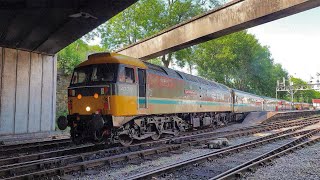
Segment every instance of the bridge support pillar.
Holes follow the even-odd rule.
[[[56,74],[57,70],[56,65],[56,56],[51,55],[47,55],[9,48],[0,47],[0,127],[0,136],[5,135],[11,135],[29,133],[48,132],[54,130],[55,126],[56,94]]]

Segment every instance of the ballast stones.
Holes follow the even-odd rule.
[[[229,140],[226,138],[218,138],[213,140],[212,140],[208,142],[208,148],[211,149],[218,149],[229,146]]]

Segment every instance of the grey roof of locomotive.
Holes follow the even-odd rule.
[[[148,66],[149,69],[148,70],[154,73],[161,75],[167,76],[172,78],[181,79],[185,81],[187,81],[200,84],[202,85],[209,86],[213,87],[221,91],[225,91],[229,92],[230,88],[225,85],[212,81],[204,79],[204,78],[192,75],[182,72],[168,68],[156,65],[147,62],[143,62]]]

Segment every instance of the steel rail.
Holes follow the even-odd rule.
[[[22,165],[32,165],[33,163],[37,163],[37,161],[33,161],[33,162],[20,163],[16,164],[17,166]],[[283,125],[288,123],[272,123],[269,125],[275,125],[277,124],[277,128],[285,127]],[[57,157],[52,157],[54,158],[47,158],[46,160],[50,161],[48,162],[53,161],[59,159],[61,159]],[[39,167],[43,169],[45,164],[40,162],[42,161],[38,159]],[[59,163],[55,163],[55,165],[64,164],[64,161],[58,160]],[[14,170],[11,170],[9,174],[14,175],[16,175],[15,174]],[[292,123],[291,126],[294,125],[298,125],[297,122],[290,122]],[[238,136],[249,134],[251,133],[243,133],[239,135]],[[79,156],[81,157],[80,160],[84,161],[84,157],[83,156]],[[251,127],[246,129],[246,128],[240,130],[245,130],[252,129],[252,127]],[[65,156],[68,158],[72,158],[72,156]],[[261,126],[264,127],[268,127],[265,125]],[[313,121],[309,121],[310,124]],[[183,146],[179,146],[180,149]],[[42,157],[46,157],[43,155],[42,153]],[[11,168],[12,167],[16,166],[14,165],[11,166]],[[220,133],[224,133],[222,132],[217,132]],[[4,168],[5,168],[5,166],[1,167]],[[257,128],[257,127],[258,126],[254,127]],[[10,167],[10,166],[8,166],[6,167]],[[306,123],[308,122],[303,122]],[[280,124],[281,126],[278,125]],[[272,129],[274,129],[273,127]],[[234,132],[233,130],[232,132]],[[173,147],[172,149],[174,149]],[[301,119],[300,120],[301,122]],[[232,138],[232,135],[231,136]],[[189,144],[190,146],[190,143]],[[19,162],[19,159],[18,160]]]
[[[228,155],[235,152],[239,152],[242,149],[254,148],[258,146],[258,145],[262,145],[276,140],[277,139],[281,139],[285,136],[289,137],[290,136],[298,136],[303,134],[303,132],[307,132],[308,133],[304,135],[296,140],[293,141],[295,142],[301,140],[303,140],[309,137],[314,134],[319,132],[319,129],[310,132],[310,130],[293,133],[289,135],[279,136],[281,137],[275,137],[270,139],[257,142],[241,146],[237,146],[228,148],[225,150],[220,151],[211,153],[208,153],[204,155],[200,155],[200,156],[176,163],[165,166],[145,172],[140,173],[129,177],[125,179],[144,179],[151,178],[155,176],[159,175],[165,172],[171,172],[174,170],[191,164],[204,162],[208,160],[212,160],[212,158],[217,157],[222,157],[226,155]]]
[[[69,172],[71,171],[85,169],[89,167],[93,167],[101,165],[108,164],[110,165],[115,162],[123,161],[127,161],[135,158],[140,157],[144,158],[147,155],[159,153],[163,152],[167,152],[169,150],[174,150],[183,147],[182,145],[172,145],[169,147],[160,147],[157,149],[151,149],[143,151],[124,154],[104,158],[100,159],[86,161],[68,165],[65,164],[66,160],[62,161],[61,162],[57,164],[59,168],[54,168],[27,174],[9,177],[6,179],[18,179],[28,177],[34,178],[35,177],[47,176],[57,174],[63,175],[65,172]],[[15,175],[14,173],[15,169],[10,168],[5,171],[0,171],[5,173],[7,175],[11,173],[11,175]],[[29,171],[28,167],[17,167],[16,170],[19,168],[22,169]],[[39,165],[38,163],[37,167],[45,167],[46,165],[45,164]],[[286,132],[289,132],[293,130],[291,130],[286,130]],[[301,129],[299,128],[295,128],[295,130]],[[190,146],[190,143],[185,143],[185,145],[189,144]],[[269,138],[273,137],[274,135],[270,136]],[[261,140],[266,138],[264,136]],[[277,134],[282,134],[282,132],[281,132]],[[304,132],[300,132],[301,135]],[[5,175],[2,173],[0,173],[1,175]]]
[[[208,137],[210,138],[205,138],[190,142],[184,143],[178,145],[172,144],[174,145],[168,145],[165,147],[160,147],[147,150],[144,151],[144,155],[148,154],[149,155],[153,154],[156,152],[161,152],[174,150],[200,143],[200,144],[205,143],[210,140],[215,138],[217,137]],[[30,166],[37,166],[44,165],[43,161],[37,160],[36,161],[32,161],[24,163],[11,164],[3,166],[0,167],[0,176],[2,176],[5,174],[11,174],[12,172],[16,171],[15,169],[23,168],[24,170],[27,169],[31,169]],[[287,133],[295,131],[303,128],[311,124],[306,125],[283,131],[270,135],[264,137],[259,139],[274,137],[278,135]],[[85,157],[89,155],[87,154],[89,153],[85,154],[86,153],[82,154],[70,156],[60,157],[65,161],[71,160],[77,156],[87,158]],[[130,158],[130,155],[124,155],[125,158],[119,158],[118,161],[129,159],[134,159],[132,158],[138,157],[141,152],[137,151],[139,152],[133,152],[133,157]],[[54,162],[52,162],[58,159],[56,158],[48,158],[44,161],[46,161],[46,163],[54,164],[58,164],[60,163]],[[5,171],[9,172],[8,171],[8,169],[11,173],[2,173]],[[254,140],[250,142],[254,142],[256,140]],[[116,159],[114,159],[114,162],[116,162]],[[225,137],[227,136],[223,136],[221,137]],[[80,158],[75,158],[78,159]]]
[[[302,139],[300,138],[275,149],[246,162],[238,166],[227,171],[212,178],[209,179],[212,180],[219,180],[230,179],[234,179],[238,178],[242,176],[244,172],[254,172],[255,168],[257,168],[262,165],[269,163],[274,159],[279,158],[284,155],[294,152],[294,151],[316,143],[320,141],[320,136],[314,137],[316,138],[311,138],[314,134],[319,132],[319,129],[312,132],[303,137]],[[309,140],[305,141],[303,141],[307,139],[310,138]]]
[[[52,148],[61,147],[67,146],[72,144],[72,143],[71,139],[61,139],[57,140],[54,140],[38,142],[31,142],[23,144],[18,144],[6,145],[0,146],[0,159],[4,157],[7,157],[14,154],[21,153],[39,152],[39,151],[48,149]]]
[[[38,141],[30,142],[22,143],[6,144],[0,145],[0,149],[7,149],[11,148],[11,149],[15,148],[19,148],[24,146],[28,146],[39,145],[46,144],[54,142],[59,142],[70,141],[70,138],[64,138],[60,139],[55,139],[42,141]]]
[[[16,154],[22,153],[29,154],[35,152],[40,152],[43,150],[47,150],[51,148],[64,147],[73,144],[71,140],[72,139],[60,139],[58,140],[40,141],[36,142],[32,142],[16,144],[0,145],[0,162],[2,158],[3,159],[7,158]],[[231,124],[226,124],[228,125],[222,125],[217,127],[211,128],[201,129],[201,130],[189,132],[185,134],[180,135],[185,136],[189,134],[199,134],[212,131],[221,128]],[[21,159],[15,161],[19,161],[23,158],[19,157],[17,158],[12,158],[15,159]],[[141,146],[143,146],[143,143],[141,143]],[[1,166],[1,161],[0,164]]]
[[[264,123],[276,122],[280,120],[278,119],[281,119],[281,121],[287,121],[291,119],[295,119],[297,117],[306,117],[319,116],[320,111],[302,111],[300,112],[295,112],[283,113],[279,113],[271,117],[264,121]]]
[[[69,145],[72,144],[71,140],[69,139],[58,139],[60,140],[55,140],[43,141],[24,143],[18,144],[4,145],[0,145],[0,152],[3,156],[0,155],[0,159],[2,159],[21,153],[28,153],[28,154],[36,152],[41,152],[42,150],[46,150],[51,148],[64,147]],[[227,125],[222,125],[217,127],[202,129],[197,131],[187,132],[178,136],[180,137],[199,134],[210,133],[214,130],[224,127],[231,124],[225,124]],[[268,124],[264,124],[248,127],[251,128],[258,128],[264,126],[269,126],[273,124],[285,123],[283,122],[273,122]],[[145,144],[145,146],[149,146],[150,143],[138,143],[142,146]],[[238,131],[242,131],[249,128],[242,128],[235,130]],[[166,139],[164,138],[162,142],[165,142]],[[220,133],[226,133],[228,132],[224,131]],[[299,118],[301,119],[295,119],[298,120],[304,120],[303,119]],[[307,121],[308,118],[303,118]],[[78,150],[82,153],[84,151]],[[314,117],[309,117],[309,118],[313,118]],[[157,142],[161,142],[161,140]]]
[[[103,150],[103,145],[99,145],[101,146],[91,144],[78,147],[73,147],[64,149],[45,152],[40,153],[8,158],[4,159],[0,159],[0,168],[4,168],[15,163],[15,165],[22,165],[23,163],[27,163],[41,161],[41,159],[45,159],[52,158],[56,159],[59,157],[63,158],[63,156],[70,155],[76,153],[83,153],[82,156],[87,156],[95,154],[118,154],[122,152],[127,152],[134,151],[137,149],[150,148],[153,146],[161,144],[166,144],[172,141],[172,139],[163,139],[159,141],[154,141],[147,143],[143,143],[126,147],[115,147]],[[223,136],[224,137],[229,137],[242,136],[274,129],[297,125],[302,125],[306,123],[314,123],[312,121],[306,122],[302,122],[298,121],[300,122],[296,122],[281,124],[281,126],[277,126],[271,125],[274,127],[264,126],[260,127],[256,126],[254,128],[250,127],[246,129],[241,128],[240,130],[229,131],[219,132],[213,132],[205,135],[216,138],[217,137],[222,137],[222,133],[223,134],[234,133],[228,136]],[[201,134],[195,134],[197,135],[192,135],[180,137],[175,137],[181,141],[186,141],[188,138],[196,138],[203,135]],[[253,132],[242,132],[243,131],[249,131],[249,130]],[[314,122],[319,122],[315,118]],[[253,128],[256,131],[252,131]],[[235,132],[241,132],[240,134]],[[193,139],[189,139],[190,142]]]

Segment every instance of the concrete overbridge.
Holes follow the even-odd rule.
[[[55,55],[57,52],[95,28],[135,2],[137,0],[28,0],[0,0],[0,108],[0,135],[8,135],[25,133],[46,132],[54,130],[55,126],[56,80],[57,64]]]
[[[153,58],[188,47],[197,44],[245,29],[265,23],[310,9],[320,5],[320,0],[234,0],[221,7],[182,23],[165,30],[149,38],[147,38],[136,43],[128,46],[117,51],[118,53],[145,60]]]

